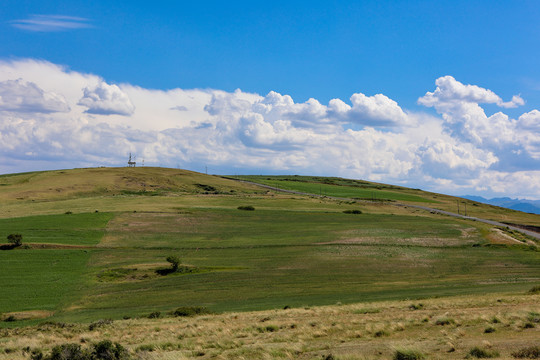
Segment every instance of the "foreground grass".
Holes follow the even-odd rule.
[[[499,358],[514,358],[512,354],[524,353],[538,346],[540,327],[538,323],[540,295],[494,294],[490,295],[399,301],[391,301],[318,307],[309,307],[188,317],[176,317],[161,312],[152,319],[144,318],[77,324],[47,322],[31,327],[1,330],[0,347],[0,359],[29,359],[29,350],[38,349],[47,352],[56,344],[71,343],[88,344],[108,339],[126,346],[135,359],[312,359],[330,358],[339,359],[390,359],[399,354],[422,356],[428,358],[463,359],[474,350],[500,354]],[[486,333],[487,328],[494,329]]]

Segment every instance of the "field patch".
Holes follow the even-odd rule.
[[[42,215],[4,219],[0,219],[0,242],[7,242],[6,237],[12,233],[18,233],[23,235],[23,243],[44,243],[74,245],[94,245],[98,244],[104,234],[104,230],[108,222],[113,217],[113,213],[84,213],[78,214]]]
[[[83,285],[82,276],[86,269],[86,264],[90,256],[90,252],[86,250],[32,250],[0,251],[0,289],[2,289],[2,296],[0,296],[0,309],[4,312],[13,312],[39,310],[52,311],[58,310],[64,302],[67,302],[75,296],[75,298]]]

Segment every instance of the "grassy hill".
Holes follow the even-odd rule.
[[[154,313],[166,314],[180,307],[203,307],[212,312],[224,313],[289,308],[302,309],[313,306],[422,299],[452,296],[511,296],[525,293],[540,282],[540,254],[536,240],[483,223],[454,218],[407,206],[417,204],[456,212],[456,201],[467,202],[467,211],[476,217],[540,227],[540,216],[504,209],[447,196],[394,186],[336,178],[281,176],[241,177],[247,180],[296,191],[326,195],[322,197],[277,192],[249,183],[182,170],[146,168],[98,168],[16,174],[0,176],[0,240],[15,232],[23,235],[23,246],[8,250],[0,250],[0,310],[3,328],[34,326],[44,321],[89,323],[102,319],[142,318]],[[179,271],[171,272],[168,256],[180,257]],[[320,336],[331,336],[333,329],[326,327]],[[21,355],[23,348],[13,345]],[[540,311],[533,305],[528,311]],[[253,207],[254,211],[239,209]]]

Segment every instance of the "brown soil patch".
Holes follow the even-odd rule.
[[[523,244],[522,242],[510,236],[502,231],[502,230],[494,228],[491,233],[487,235],[488,241],[489,239],[492,244],[509,244],[513,245],[518,244]]]
[[[449,246],[457,246],[472,242],[470,241],[466,241],[462,238],[446,238],[430,237],[422,238],[418,237],[408,238],[394,238],[390,239],[386,238],[368,237],[355,237],[349,238],[340,239],[328,242],[316,243],[321,245],[338,244],[347,245],[354,244],[375,245],[382,244],[405,245],[428,246],[438,246],[442,247]]]
[[[31,310],[29,311],[14,312],[6,313],[2,314],[1,319],[3,321],[7,318],[11,316],[12,316],[17,320],[41,319],[47,318],[53,315],[55,313],[51,311],[39,310]]]

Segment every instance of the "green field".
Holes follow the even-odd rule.
[[[419,210],[393,206],[390,202],[337,200],[273,192],[227,179],[169,169],[132,169],[127,192],[119,184],[125,177],[119,169],[96,169],[65,171],[67,195],[63,193],[62,174],[37,173],[6,177],[11,182],[2,187],[5,205],[0,223],[0,236],[5,239],[10,232],[23,234],[23,247],[0,251],[1,288],[0,313],[17,315],[18,322],[0,322],[1,327],[28,325],[48,319],[59,321],[92,321],[105,318],[139,317],[155,311],[167,312],[181,306],[203,306],[215,312],[242,311],[388,300],[417,299],[441,296],[525,291],[540,281],[540,253],[534,244],[524,244],[485,224],[451,218]],[[317,178],[333,184],[274,179],[272,185],[308,192],[324,186],[330,196],[361,197],[362,191],[377,192],[377,198],[413,202],[437,203],[432,194],[390,186],[363,184],[357,181]],[[177,255],[186,271],[162,275],[157,272],[169,268],[166,257]],[[94,174],[99,175],[100,191],[92,195],[87,186]],[[85,182],[84,191],[73,193],[75,175]],[[48,199],[44,189],[53,181],[56,189]],[[237,206],[253,205],[255,211],[237,210]],[[351,209],[362,210],[360,215],[342,213]],[[530,224],[538,220],[533,217],[525,217]],[[144,188],[155,189],[151,197]],[[108,186],[102,178],[111,177]],[[170,182],[171,174],[179,177]]]
[[[436,203],[436,201],[426,197],[411,194],[411,190],[401,187],[367,182],[363,181],[337,178],[300,176],[236,176],[235,178],[254,182],[283,189],[296,191],[324,196],[385,201],[408,201],[413,202]]]

